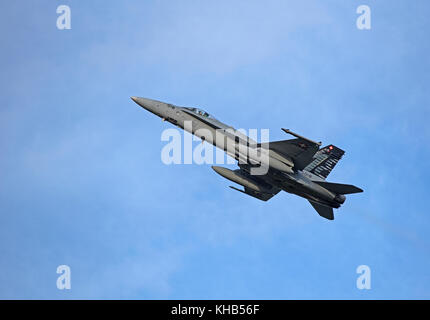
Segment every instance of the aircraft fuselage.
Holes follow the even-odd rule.
[[[132,100],[145,109],[165,120],[185,130],[222,150],[239,162],[240,169],[232,171],[226,168],[213,167],[215,171],[224,177],[245,187],[245,193],[258,197],[262,200],[267,200],[258,193],[272,193],[271,197],[281,190],[303,197],[313,202],[334,208],[338,208],[345,200],[345,196],[329,190],[317,183],[324,180],[313,173],[295,168],[295,162],[286,155],[271,149],[267,149],[241,132],[226,124],[221,122],[202,110],[195,108],[182,107],[146,98],[132,97]],[[252,169],[263,165],[267,165],[268,171],[261,175],[250,174]],[[300,138],[307,139],[284,129],[283,130]],[[256,156],[263,154],[268,157]],[[246,188],[251,189],[248,193]],[[305,140],[314,143],[312,140]],[[258,195],[253,195],[254,191]]]

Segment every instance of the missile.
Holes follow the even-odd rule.
[[[320,146],[323,144],[321,142],[317,142],[310,139],[304,137],[288,129],[282,128],[282,129],[285,133],[290,134],[300,139],[307,141],[312,144],[314,144]]]
[[[266,193],[269,192],[268,190],[263,187],[259,185],[251,179],[249,178],[239,170],[233,170],[235,171],[222,167],[216,166],[212,166],[212,169],[217,173],[223,177],[238,184],[251,189],[255,191],[260,192]]]

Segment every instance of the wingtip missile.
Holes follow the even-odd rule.
[[[322,142],[317,142],[310,139],[304,137],[288,129],[282,128],[282,129],[285,133],[290,134],[296,137],[297,138],[304,140],[316,145],[321,146],[322,144]]]

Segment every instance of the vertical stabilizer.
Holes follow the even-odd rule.
[[[330,173],[338,162],[341,159],[345,152],[341,149],[333,145],[329,145],[320,149],[314,156],[313,160],[310,164],[306,166],[304,170],[308,171],[321,178],[325,180]]]
[[[318,213],[321,216],[329,220],[334,220],[333,208],[323,205],[313,201],[309,200],[310,203],[313,207]]]

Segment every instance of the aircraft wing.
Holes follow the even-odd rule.
[[[298,138],[299,139],[295,139],[285,140],[279,141],[269,142],[268,148],[287,157],[292,159],[295,165],[295,168],[299,170],[303,170],[307,165],[313,161],[313,157],[319,149],[318,145],[314,145],[310,144],[305,141]]]
[[[302,170],[313,161],[313,156],[318,152],[321,142],[316,142],[299,135],[287,129],[282,129],[283,131],[296,137],[295,139],[290,139],[286,140],[276,141],[261,144],[261,146],[265,147],[293,160],[295,169]]]

